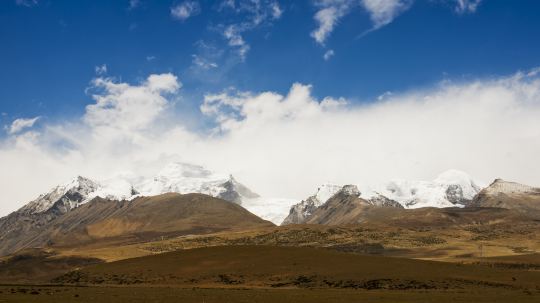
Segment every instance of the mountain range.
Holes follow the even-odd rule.
[[[268,302],[276,302],[296,291],[310,289],[300,295],[317,291],[334,296],[321,301],[330,302],[350,291],[352,302],[358,301],[358,294],[392,294],[392,303],[404,296],[431,295],[462,296],[466,302],[491,301],[506,293],[502,301],[536,302],[534,296],[540,295],[538,288],[540,261],[540,189],[498,179],[484,188],[459,171],[445,172],[432,181],[395,180],[373,187],[350,184],[340,185],[324,184],[304,200],[262,198],[228,174],[216,174],[200,166],[173,162],[153,178],[137,180],[120,178],[98,181],[80,177],[56,187],[0,220],[0,301],[10,301],[20,297],[20,302],[41,301],[109,301],[123,291],[130,293],[123,302],[158,300],[164,296],[178,300],[171,292],[185,291],[192,295],[208,290],[219,292],[218,303],[242,289],[243,293],[284,291]],[[253,296],[244,301],[260,301]]]
[[[338,225],[380,221],[390,218],[415,218],[432,213],[445,217],[446,213],[436,209],[459,208],[471,209],[482,208],[510,209],[523,215],[540,217],[540,189],[498,179],[484,189],[465,173],[454,170],[445,172],[432,181],[394,180],[377,187],[363,187],[355,185],[324,184],[317,189],[314,194],[299,202],[293,199],[274,199],[261,197],[235,179],[232,175],[215,173],[201,166],[184,163],[171,163],[152,178],[136,182],[118,178],[105,181],[96,181],[80,176],[65,184],[56,187],[0,220],[0,255],[12,253],[23,248],[88,243],[102,239],[124,243],[144,241],[157,237],[178,235],[190,232],[205,233],[249,227],[254,228],[274,225],[302,224]]]
[[[425,207],[434,207],[438,208],[451,207],[464,207],[470,204],[474,198],[482,189],[468,174],[455,170],[449,170],[439,175],[434,181],[422,181],[394,180],[376,187],[363,187],[361,191],[356,185],[347,185],[343,186],[331,184],[325,184],[318,188],[315,194],[293,206],[282,224],[299,224],[309,222],[308,218],[320,207],[329,201],[333,196],[338,194],[342,197],[346,196],[350,196],[361,199],[363,205],[382,206],[410,209]]]

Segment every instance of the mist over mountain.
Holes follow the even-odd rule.
[[[0,173],[0,183],[14,185],[5,188],[2,205],[5,214],[22,206],[21,201],[27,201],[52,187],[78,175],[97,180],[115,179],[117,174],[152,179],[169,163],[178,162],[202,164],[214,171],[229,173],[262,196],[303,198],[321,183],[378,185],[391,180],[430,180],[449,168],[458,168],[472,175],[483,184],[500,177],[522,183],[539,184],[535,157],[540,151],[538,136],[538,70],[493,79],[480,79],[470,83],[447,82],[430,88],[404,93],[395,92],[369,104],[354,104],[345,98],[334,97],[316,98],[310,85],[294,84],[286,94],[269,91],[257,93],[233,91],[206,95],[199,107],[201,118],[209,120],[210,130],[193,130],[173,109],[182,92],[181,80],[172,73],[150,75],[139,83],[120,82],[112,78],[98,77],[91,83],[96,93],[82,116],[65,122],[61,120],[38,120],[35,125],[3,139],[0,166],[7,168]],[[396,183],[396,188],[409,185]],[[160,185],[148,183],[147,188]]]

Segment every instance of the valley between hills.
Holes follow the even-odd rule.
[[[232,178],[221,180],[197,179],[192,183],[205,189],[186,194],[170,192],[166,185],[160,194],[119,200],[91,194],[100,187],[86,179],[80,178],[66,186],[60,186],[0,220],[0,302],[203,302],[423,302],[436,300],[442,302],[537,302],[540,297],[540,189],[501,180],[481,188],[459,176],[459,180],[417,184],[414,198],[405,202],[388,193],[372,193],[366,197],[356,186],[321,186],[315,194],[291,206],[279,225],[260,217],[244,208],[242,204],[257,195]],[[445,197],[435,205],[427,207],[422,205],[437,197]]]

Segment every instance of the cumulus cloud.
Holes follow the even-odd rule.
[[[173,93],[180,88],[180,84],[175,76],[171,74],[162,74],[160,75],[150,75],[145,82],[138,86],[134,86],[124,83],[115,83],[110,79],[98,78],[93,81],[94,88],[99,89],[99,93],[93,95],[95,103],[87,106],[83,120],[92,127],[107,127],[128,130],[137,130],[144,129],[150,126],[153,122],[167,106],[168,100],[162,95],[166,93]]]
[[[36,122],[41,118],[39,117],[36,117],[32,118],[21,118],[14,120],[10,126],[11,127],[7,127],[7,129],[8,133],[12,135],[15,134],[19,133],[24,130],[33,127]]]
[[[201,11],[201,7],[198,1],[185,1],[181,3],[172,7],[171,6],[170,12],[172,16],[176,19],[183,21],[184,21],[193,16],[198,15]]]
[[[484,184],[498,177],[540,186],[538,155],[540,150],[540,78],[537,70],[507,77],[460,83],[446,82],[422,91],[386,94],[383,99],[356,104],[342,98],[314,98],[309,85],[294,84],[286,95],[274,92],[246,92],[231,90],[207,94],[201,104],[199,119],[207,119],[212,131],[192,129],[175,107],[182,95],[180,81],[172,74],[152,75],[140,83],[132,84],[100,78],[93,81],[92,93],[93,103],[88,106],[84,115],[64,121],[46,121],[40,129],[13,135],[0,141],[0,184],[11,184],[4,191],[0,203],[2,213],[16,208],[52,186],[79,174],[95,178],[106,178],[119,172],[132,172],[136,176],[152,176],[168,162],[179,160],[201,164],[219,172],[229,172],[261,195],[302,198],[311,193],[321,182],[370,184],[397,178],[428,180],[450,168],[464,170]]]

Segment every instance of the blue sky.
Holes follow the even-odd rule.
[[[243,61],[238,54],[238,47],[228,45],[228,39],[223,35],[224,27],[250,22],[255,13],[247,9],[239,11],[240,3],[233,9],[218,1],[198,1],[196,12],[184,20],[175,17],[170,9],[187,2],[177,1],[107,1],[5,0],[0,3],[0,82],[2,86],[0,93],[1,110],[4,114],[3,122],[8,123],[15,118],[40,115],[53,119],[61,115],[80,115],[91,101],[85,90],[96,75],[95,66],[107,65],[107,75],[129,82],[139,81],[151,73],[171,72],[178,76],[184,87],[184,103],[181,108],[196,111],[205,92],[217,92],[231,86],[241,90],[286,92],[293,82],[313,84],[315,96],[342,96],[358,102],[367,102],[388,91],[394,92],[420,88],[446,79],[457,80],[504,75],[538,66],[540,61],[540,2],[534,0],[524,1],[484,0],[472,11],[458,12],[458,1],[415,1],[388,24],[363,36],[359,36],[374,26],[368,11],[355,3],[338,22],[322,46],[309,34],[319,26],[313,16],[322,8],[316,1],[261,1],[259,14],[267,14],[259,25],[251,25],[240,35],[249,48]],[[270,5],[279,5],[280,17],[272,18]],[[323,55],[331,49],[335,55],[325,61]],[[205,65],[207,69],[196,65],[196,57]]]
[[[463,170],[481,185],[498,178],[540,186],[540,79],[540,1],[474,0],[214,0],[120,0],[116,1],[2,0],[0,6],[0,184],[5,185],[0,200],[0,215],[13,210],[53,187],[79,175],[99,180],[122,178],[134,183],[138,177],[153,177],[170,162],[180,161],[202,165],[217,172],[230,173],[257,193],[267,197],[306,198],[322,183],[349,184],[380,184],[392,179],[432,180],[448,169]]]

